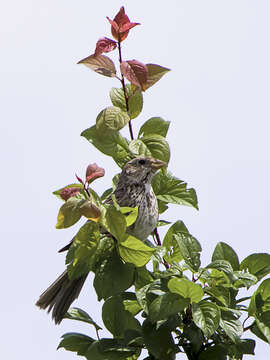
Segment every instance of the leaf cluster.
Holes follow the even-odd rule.
[[[251,296],[241,297],[242,290],[258,284],[261,278],[270,273],[270,254],[252,254],[239,263],[238,256],[230,246],[223,242],[218,243],[212,255],[212,262],[203,268],[200,261],[201,247],[199,243],[188,231],[183,222],[177,221],[168,229],[161,249],[167,262],[171,266],[167,269],[160,269],[158,265],[151,271],[144,266],[138,266],[139,253],[128,261],[123,261],[123,255],[114,249],[108,252],[95,269],[94,286],[99,300],[104,300],[102,308],[102,317],[104,325],[112,335],[113,339],[93,339],[81,334],[65,334],[59,346],[88,358],[112,359],[117,356],[124,359],[138,358],[143,348],[147,349],[150,355],[157,359],[174,359],[177,353],[184,352],[191,359],[242,359],[244,354],[254,354],[255,341],[244,337],[245,331],[250,330],[261,339],[269,343],[270,285],[269,279],[265,279]],[[69,319],[85,321],[94,326],[97,331],[101,328],[80,309],[71,309],[67,315]],[[248,328],[244,327],[241,321],[241,314],[246,314],[252,321]],[[154,249],[152,258],[156,255]]]

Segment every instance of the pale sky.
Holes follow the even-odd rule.
[[[30,360],[75,359],[76,354],[56,349],[62,333],[73,331],[95,336],[94,330],[85,324],[64,320],[60,326],[55,326],[49,315],[33,306],[39,295],[64,269],[64,256],[57,254],[57,250],[67,243],[75,233],[78,225],[66,230],[55,230],[56,216],[61,203],[51,192],[74,181],[74,174],[83,175],[87,164],[95,162],[106,169],[106,176],[94,182],[94,189],[100,194],[110,186],[111,178],[118,170],[111,159],[100,153],[80,136],[81,131],[93,125],[100,110],[110,105],[108,92],[112,86],[119,86],[116,80],[103,77],[75,63],[94,52],[96,40],[104,36],[111,37],[106,15],[113,18],[123,4],[131,20],[143,24],[133,29],[123,45],[124,59],[136,59],[145,63],[157,63],[173,70],[146,93],[143,113],[134,122],[135,134],[144,121],[153,116],[160,116],[172,122],[168,136],[172,153],[169,169],[178,177],[196,189],[199,200],[200,211],[181,206],[172,206],[162,218],[172,221],[183,220],[190,231],[200,242],[203,248],[202,265],[207,266],[217,242],[224,241],[234,248],[241,260],[253,252],[270,252],[269,229],[270,182],[269,159],[270,110],[269,106],[270,84],[269,16],[270,4],[268,0],[214,0],[134,1],[46,0],[11,0],[2,4],[0,13],[1,41],[1,135],[2,175],[1,238],[2,242],[1,281],[1,358],[8,360],[26,359]],[[102,326],[100,315],[101,304],[97,302],[91,275],[78,301],[74,304],[84,309]],[[270,355],[269,346],[258,339],[255,360],[263,360]],[[100,336],[109,336],[104,330]],[[244,360],[255,358],[247,355]]]

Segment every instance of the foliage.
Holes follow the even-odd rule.
[[[72,226],[83,216],[88,220],[77,233],[66,257],[68,272],[71,279],[91,271],[95,274],[94,287],[99,301],[103,300],[102,317],[104,325],[111,334],[112,338],[99,338],[101,328],[83,309],[71,308],[66,315],[67,319],[82,321],[95,328],[97,335],[95,339],[79,333],[68,333],[63,336],[58,348],[64,348],[92,360],[137,359],[144,348],[148,351],[149,359],[172,360],[179,353],[185,354],[188,359],[209,360],[242,359],[245,354],[254,354],[255,341],[244,336],[248,330],[270,345],[270,278],[261,280],[270,273],[270,254],[253,254],[240,261],[236,253],[229,245],[222,242],[218,243],[213,253],[211,261],[206,267],[201,264],[200,256],[202,249],[200,244],[180,219],[170,226],[161,243],[157,230],[152,234],[156,245],[145,243],[126,233],[126,228],[136,220],[138,208],[120,208],[116,202],[112,206],[104,205],[103,201],[115,188],[117,177],[113,178],[113,186],[100,197],[90,188],[91,182],[104,175],[104,170],[93,163],[87,167],[85,181],[77,176],[78,183],[68,185],[53,193],[64,202],[59,211],[56,227],[60,229]],[[98,115],[95,124],[80,134],[100,151],[113,159],[120,168],[129,160],[138,155],[152,156],[169,163],[170,149],[166,137],[170,122],[156,116],[146,120],[139,130],[137,138],[133,134],[132,123],[141,113],[143,106],[143,93],[160,80],[170,70],[157,64],[144,64],[137,60],[122,60],[122,41],[126,39],[131,29],[140,24],[131,22],[122,7],[113,20],[108,18],[114,40],[105,37],[97,41],[95,53],[78,62],[99,74],[120,81],[120,88],[115,87],[110,90],[111,105],[104,108]],[[198,209],[196,191],[165,169],[156,175],[152,184],[159,203],[159,213],[165,213],[170,204],[186,205]],[[118,75],[114,62],[104,54],[118,48],[120,75]],[[130,139],[123,137],[119,130],[129,125]],[[255,286],[252,296],[243,296],[244,291]],[[158,226],[168,225],[168,221],[160,221]],[[247,319],[251,321],[249,326],[244,327]],[[101,225],[106,232],[100,232]],[[247,317],[243,323],[243,313]],[[150,271],[150,262],[154,265]]]

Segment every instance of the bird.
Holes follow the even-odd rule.
[[[139,156],[127,162],[124,166],[120,175],[116,188],[114,192],[115,198],[119,206],[124,207],[138,207],[138,214],[135,222],[127,228],[126,233],[135,237],[144,242],[155,228],[158,221],[158,206],[157,199],[152,188],[152,181],[156,172],[163,167],[167,166],[166,162],[150,157]],[[70,306],[79,295],[89,273],[75,279],[70,280],[66,269],[40,296],[36,304],[40,309],[48,309],[49,313],[52,309],[52,317],[57,325],[62,321]],[[112,194],[104,202],[104,204],[113,204]],[[72,240],[68,245],[61,249],[59,252],[66,250],[72,245]]]

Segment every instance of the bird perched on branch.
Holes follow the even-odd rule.
[[[147,157],[138,157],[125,164],[120,175],[117,186],[114,193],[118,205],[122,207],[138,207],[138,214],[135,223],[128,227],[126,231],[129,234],[143,241],[145,241],[155,228],[158,220],[158,211],[157,200],[151,185],[153,177],[157,170],[167,165],[163,161]],[[60,323],[74,300],[78,297],[84,283],[88,274],[86,274],[76,279],[70,280],[66,269],[41,295],[36,305],[43,309],[48,308],[48,312],[52,311],[52,317],[56,324]],[[111,204],[114,202],[110,196],[104,203]],[[63,249],[68,249],[70,244]]]

